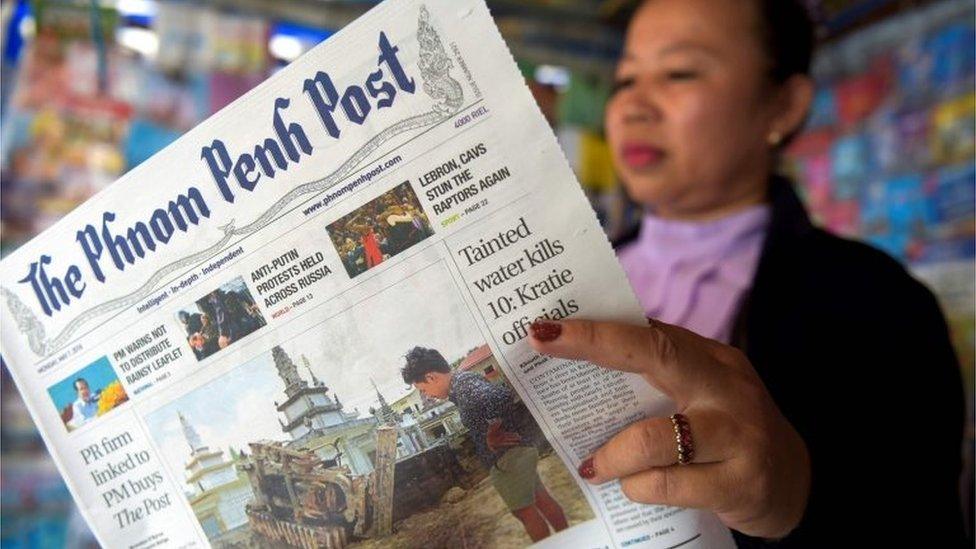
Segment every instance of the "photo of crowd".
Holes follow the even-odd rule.
[[[327,226],[327,230],[351,279],[434,234],[430,223],[409,183],[404,182]]]
[[[197,359],[201,360],[228,346],[267,324],[246,285],[241,277],[237,277],[178,312],[177,316],[186,333],[187,340]]]
[[[107,413],[129,399],[107,357],[103,356],[80,370],[48,388],[48,393],[58,410],[64,424],[68,431],[72,431]]]

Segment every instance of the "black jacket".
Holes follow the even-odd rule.
[[[770,184],[771,220],[752,288],[739,311],[733,330],[733,343],[747,354],[780,409],[806,441],[812,462],[812,489],[805,516],[796,531],[774,544],[735,534],[739,547],[958,547],[964,539],[958,487],[964,419],[964,399],[959,368],[939,306],[931,293],[893,259],[869,246],[839,238],[814,227],[788,181],[775,177]]]

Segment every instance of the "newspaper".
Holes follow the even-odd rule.
[[[620,428],[642,417],[670,413],[674,405],[636,376],[535,354],[525,340],[533,319],[578,317],[643,322],[642,313],[580,188],[481,0],[390,0],[377,7],[129,173],[2,262],[2,354],[72,494],[104,547],[337,547],[482,546],[623,547],[731,547],[730,533],[708,512],[632,504],[614,483],[591,487],[574,473],[581,461]]]

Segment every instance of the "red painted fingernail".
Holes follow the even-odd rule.
[[[537,340],[543,342],[549,342],[555,340],[560,336],[562,329],[561,324],[549,321],[535,321],[529,326],[533,337]]]
[[[596,476],[596,472],[593,463],[593,457],[588,457],[581,463],[578,469],[579,476],[585,479],[590,479]]]

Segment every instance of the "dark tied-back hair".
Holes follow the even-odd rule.
[[[405,359],[407,364],[400,370],[404,381],[408,386],[418,382],[423,382],[427,373],[435,372],[442,373],[450,373],[451,369],[449,364],[440,352],[436,350],[420,347],[415,347],[407,353]]]
[[[782,84],[795,75],[809,76],[815,44],[815,34],[814,25],[807,8],[802,0],[756,0],[758,4],[758,27],[759,37],[769,64],[768,75],[773,84]],[[794,131],[784,136],[778,147],[780,149],[786,147],[802,130],[802,123]]]
[[[808,10],[802,0],[758,0],[760,38],[770,63],[770,77],[774,82],[782,83],[794,75],[809,75],[815,42],[814,26]]]

